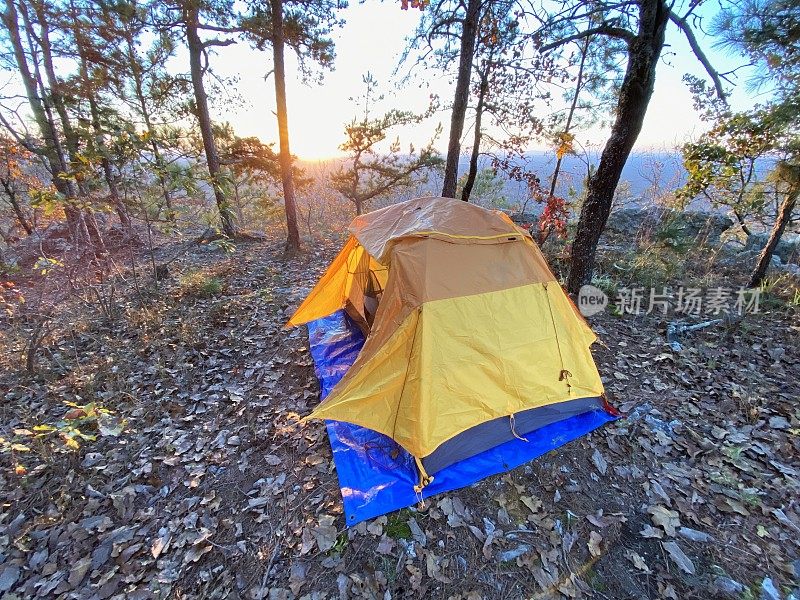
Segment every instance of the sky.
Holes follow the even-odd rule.
[[[338,147],[344,139],[344,125],[356,115],[358,109],[351,98],[363,94],[362,76],[369,72],[377,79],[385,96],[383,108],[400,107],[421,112],[427,107],[430,93],[437,93],[446,103],[452,96],[455,82],[429,68],[424,71],[425,83],[419,79],[399,88],[400,77],[395,71],[409,35],[413,32],[420,18],[418,10],[402,11],[397,2],[368,2],[354,3],[343,13],[347,24],[335,33],[336,58],[334,71],[325,73],[322,83],[304,84],[298,77],[295,58],[287,52],[287,89],[291,145],[293,153],[306,160],[323,159],[343,155]],[[667,45],[657,71],[656,88],[635,151],[672,150],[700,134],[705,127],[693,109],[691,95],[682,80],[684,73],[703,75],[704,71],[692,54],[685,40],[675,26],[670,24],[667,36]],[[271,69],[271,53],[252,50],[245,43],[217,50],[211,60],[214,71],[223,78],[234,78],[228,88],[237,92],[239,97],[216,97],[212,107],[213,118],[231,123],[240,136],[254,135],[268,142],[277,140],[274,91],[274,79],[264,77]],[[444,151],[448,134],[449,112],[444,111],[418,127],[398,132],[404,145],[411,141],[418,147],[430,138],[438,122],[445,128],[436,146]],[[738,59],[715,47],[711,38],[698,32],[698,39],[713,62],[723,71],[736,66]],[[600,149],[608,133],[606,129],[597,128],[578,134],[579,143]],[[742,85],[738,86],[731,99],[734,107],[745,108],[754,102]],[[465,140],[471,138],[469,121],[464,132]],[[530,150],[545,149],[544,145]]]
[[[417,77],[404,84],[402,80],[412,61],[398,68],[400,58],[421,17],[419,9],[401,10],[397,1],[365,0],[353,3],[342,13],[347,24],[333,33],[336,50],[334,70],[325,72],[322,81],[302,82],[294,55],[287,50],[287,89],[291,151],[302,159],[314,161],[343,156],[339,146],[344,140],[344,125],[361,113],[353,98],[362,95],[365,89],[362,79],[369,72],[379,82],[384,101],[374,108],[373,115],[395,107],[422,113],[428,106],[431,94],[438,94],[443,109],[422,124],[392,131],[392,139],[398,135],[404,148],[411,142],[418,148],[426,144],[439,124],[444,128],[435,146],[444,153],[449,133],[450,107],[455,83],[453,77],[432,68],[416,69]],[[255,136],[270,144],[278,139],[275,111],[274,79],[268,75],[272,69],[271,52],[260,52],[241,42],[234,45],[212,49],[211,60],[212,71],[223,84],[223,92],[212,94],[211,103],[212,120],[231,123],[238,136]],[[705,127],[694,110],[690,93],[682,78],[685,73],[704,76],[703,68],[693,56],[685,39],[674,25],[668,26],[667,43],[657,70],[655,91],[635,151],[671,152],[702,133]],[[713,39],[697,31],[698,40],[715,66],[722,72],[738,67],[742,60],[715,47]],[[578,132],[576,142],[594,155],[598,154],[608,135],[608,129],[597,126],[589,130]],[[746,109],[756,102],[746,82],[745,72],[731,95],[731,103],[735,109]],[[180,47],[170,64],[170,71],[188,72],[188,52]],[[466,154],[472,139],[472,114],[470,110],[462,137],[462,154]],[[712,19],[716,3],[703,3],[699,9],[706,23]],[[552,150],[544,142],[528,150]],[[7,86],[21,87],[12,74]],[[540,117],[546,116],[547,109],[543,107]]]

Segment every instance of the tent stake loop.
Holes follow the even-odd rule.
[[[434,477],[428,475],[424,467],[420,458],[413,456],[419,473],[419,481],[418,485],[414,486],[414,491],[420,495],[420,501],[422,502],[421,494],[422,490],[434,480]]]

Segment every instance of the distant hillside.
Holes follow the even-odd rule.
[[[656,188],[667,190],[674,189],[684,183],[686,173],[679,153],[649,152],[646,153],[635,153],[630,156],[623,171],[621,182],[627,182],[631,194],[635,197],[645,196],[649,190]],[[580,191],[587,173],[586,160],[575,156],[566,156],[562,162],[561,174],[557,191],[560,195],[566,195],[570,186]],[[528,154],[529,168],[539,174],[543,184],[549,183],[555,164],[555,157],[550,153],[539,152]],[[591,164],[596,167],[600,159],[599,153],[590,157]]]
[[[626,195],[646,202],[663,192],[674,190],[685,182],[686,173],[678,153],[658,152],[640,152],[631,155],[623,171],[621,185],[625,187]],[[572,194],[580,194],[587,174],[587,165],[585,159],[574,156],[566,156],[563,161],[556,194],[568,197]],[[527,154],[525,168],[536,173],[541,179],[543,185],[548,185],[555,165],[555,156],[549,152],[532,152]],[[342,159],[332,159],[327,161],[303,161],[311,176],[323,176],[337,165]],[[526,190],[523,184],[509,180],[506,185],[506,192],[510,203],[524,201]],[[428,193],[441,187],[441,176],[431,177],[429,182],[417,192]],[[463,175],[468,169],[469,160],[466,155],[460,159],[459,173]],[[491,163],[490,158],[482,157],[480,163],[481,168],[489,167]],[[589,158],[595,168],[599,161],[599,152]]]

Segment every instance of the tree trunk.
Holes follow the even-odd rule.
[[[279,140],[281,176],[284,194],[284,203],[287,226],[287,250],[294,252],[300,251],[300,242],[292,168],[292,160],[289,144],[288,118],[285,82],[283,18],[283,0],[270,0],[273,19],[273,38],[272,42],[274,65],[274,72]]]
[[[107,156],[101,128],[99,120],[99,114],[97,105],[92,97],[89,101],[92,118],[92,122],[97,146],[102,155],[101,160],[101,164],[108,189],[112,205],[127,236],[130,236],[132,232],[132,224],[127,207],[120,196],[116,180],[113,174],[111,164]]]
[[[52,105],[59,117],[66,147],[66,155],[73,165],[79,164],[80,145],[79,136],[72,124],[55,70],[50,33],[50,26],[47,3],[42,2],[33,4],[39,29],[38,36],[34,35],[32,25],[27,10],[23,10],[23,16],[29,39],[36,39],[41,49],[42,64],[47,81],[47,91],[41,76],[37,77],[42,98],[49,98],[48,105]],[[67,181],[69,190],[67,204],[72,204],[71,210],[64,210],[74,239],[77,245],[90,244],[96,258],[107,254],[107,249],[95,219],[90,210],[84,210],[76,201],[77,197],[87,195],[81,178],[71,178]],[[54,121],[51,113],[49,120]]]
[[[84,213],[72,203],[68,202],[64,204],[64,209],[67,222],[73,240],[76,240],[76,245],[84,246],[88,246],[93,242],[86,221]]]
[[[126,235],[130,235],[132,228],[132,224],[126,207],[120,196],[116,182],[106,150],[100,117],[100,113],[95,94],[90,82],[86,52],[89,41],[80,30],[78,18],[73,6],[73,30],[80,61],[80,74],[84,95],[88,101],[90,109],[91,122],[94,135],[96,148],[101,158],[101,166],[108,189],[112,206],[117,214]]]
[[[65,199],[65,212],[71,236],[76,245],[89,242],[89,236],[84,224],[81,211],[74,207],[75,195],[75,185],[65,176],[67,172],[67,162],[40,72],[37,63],[33,62],[33,72],[27,61],[27,56],[20,33],[18,14],[14,0],[6,0],[6,10],[1,17],[8,33],[14,56],[32,114],[45,146],[39,152],[46,160],[46,165],[56,189]],[[32,54],[35,37],[27,13],[23,11],[24,29]]]
[[[568,134],[571,130],[572,123],[577,106],[579,96],[582,89],[586,57],[587,59],[591,36],[587,36],[584,41],[581,53],[581,58],[576,79],[575,91],[570,106],[565,124],[563,133]],[[557,161],[551,179],[551,184],[549,192],[550,197],[554,196],[564,155],[560,154],[557,158]]]
[[[629,44],[627,68],[619,94],[615,121],[609,138],[603,151],[598,169],[589,181],[587,197],[582,208],[571,253],[571,265],[566,287],[570,293],[577,294],[581,286],[591,281],[597,245],[610,212],[614,194],[624,166],[640,132],[654,88],[656,69],[664,44],[665,31],[669,16],[669,10],[663,0],[642,0],[639,6],[639,25],[637,35]]]
[[[167,211],[167,220],[175,222],[175,213],[172,206],[172,198],[164,175],[165,167],[165,162],[160,152],[145,95],[141,67],[139,63],[134,41],[130,31],[126,30],[124,34],[127,46],[127,57],[140,112],[147,131],[156,167],[156,173],[161,189]]]
[[[743,214],[736,210],[733,210],[733,214],[734,214],[738,222],[743,233],[748,236],[751,235],[751,231],[746,224],[745,218]]]
[[[70,161],[74,164],[78,163],[77,157],[79,153],[79,137],[72,124],[61,89],[61,85],[56,75],[50,38],[50,25],[45,3],[34,3],[37,23],[39,27],[39,34],[36,38],[40,45],[43,66],[49,90],[49,102],[58,114],[64,136],[67,154]],[[76,183],[79,193],[84,194],[79,178]],[[31,26],[27,17],[27,13],[23,13],[26,22],[26,26],[30,31]],[[43,97],[46,91],[42,89]]]
[[[476,106],[476,114],[474,128],[474,135],[473,144],[468,173],[462,193],[462,201],[468,202],[477,176],[478,166],[478,162],[482,133],[481,129],[482,115],[484,109],[485,97],[488,90],[488,72],[489,66],[486,66],[487,71],[481,74],[481,79],[478,100]]]
[[[67,195],[68,191],[66,181],[60,176],[67,170],[63,154],[59,146],[59,142],[53,121],[48,115],[36,80],[28,65],[25,50],[20,36],[18,14],[13,0],[6,0],[6,10],[3,14],[3,22],[8,32],[18,70],[23,83],[30,108],[45,145],[43,153],[48,163],[48,167],[54,184],[60,193]]]
[[[20,225],[24,230],[28,236],[32,235],[34,230],[32,224],[28,220],[23,212],[21,207],[15,198],[12,202],[12,207]]]
[[[236,204],[237,221],[246,229],[247,227],[244,216],[242,203],[239,188],[238,182],[234,180],[233,185],[234,197]]]
[[[34,230],[32,225],[25,214],[18,200],[17,193],[10,181],[2,180],[0,183],[6,193],[9,202],[21,227],[30,236]]]
[[[442,193],[443,197],[455,198],[460,154],[460,142],[468,104],[469,90],[478,26],[480,7],[480,0],[468,0],[462,27],[459,67],[451,116],[448,150],[446,159],[444,179]]]
[[[781,204],[772,230],[765,246],[760,255],[756,266],[752,273],[747,288],[753,288],[758,287],[764,278],[770,265],[774,251],[778,244],[786,227],[790,220],[800,194],[800,187],[795,187],[787,195]]]
[[[107,252],[102,235],[98,226],[97,221],[93,212],[86,212],[82,214],[83,220],[90,239],[95,247],[98,255],[107,254]]]
[[[578,73],[576,79],[575,89],[568,113],[563,132],[565,135],[569,134],[576,109],[583,82],[585,63],[588,53],[591,36],[587,36],[582,47]],[[557,161],[552,175],[548,201],[554,197],[563,161],[564,153],[559,151]],[[545,243],[553,233],[554,227],[551,222],[543,232],[540,228],[537,238],[537,242],[540,247]]]
[[[209,110],[207,93],[204,89],[202,59],[204,47],[198,33],[199,16],[196,3],[188,3],[185,22],[190,61],[190,71],[196,106],[196,112],[201,133],[207,165],[220,217],[222,231],[228,238],[235,238],[237,233],[231,208],[224,191],[222,177],[221,166],[213,132]]]

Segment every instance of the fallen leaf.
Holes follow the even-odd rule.
[[[7,592],[16,583],[19,578],[21,573],[20,568],[14,565],[6,565],[0,573],[0,592]]]
[[[648,508],[648,513],[650,513],[654,524],[662,527],[667,535],[671,537],[675,536],[677,527],[680,527],[679,513],[671,510],[662,505],[656,505]]]
[[[538,498],[534,498],[530,496],[520,496],[520,500],[533,514],[539,511],[542,505],[542,503]]]
[[[774,416],[769,419],[769,426],[773,429],[784,430],[790,428],[790,423],[785,417],[781,416]]]
[[[211,551],[212,547],[209,543],[206,545],[198,544],[190,547],[184,556],[183,562],[186,564],[196,562],[205,554]]]
[[[118,437],[124,429],[125,421],[112,415],[100,414],[97,421],[99,431],[102,436],[111,437]]]
[[[640,536],[647,538],[654,538],[661,539],[664,537],[664,533],[662,529],[658,529],[651,526],[652,525],[646,525],[640,532]]]
[[[81,418],[87,416],[87,414],[85,410],[77,408],[73,408],[66,412],[63,418],[66,420],[73,420]]]
[[[678,596],[674,587],[672,584],[664,584],[663,582],[659,582],[658,586],[660,595],[663,598],[668,598],[672,600],[678,600]]]
[[[721,508],[727,512],[734,512],[743,516],[749,516],[750,512],[746,509],[742,503],[731,498],[725,497],[725,502],[729,508],[728,510],[724,507]]]
[[[780,592],[776,587],[771,577],[767,577],[762,580],[761,589],[761,600],[781,600],[782,597]]]
[[[596,557],[601,554],[601,543],[603,539],[599,533],[595,531],[591,531],[589,541],[587,545],[591,555]]]
[[[409,572],[410,576],[409,578],[413,591],[419,591],[422,580],[422,571],[417,567],[412,564],[406,564],[406,570]]]
[[[645,573],[650,574],[651,570],[644,560],[639,554],[634,551],[630,550],[625,550],[624,556],[633,563],[635,567]]]
[[[336,543],[338,532],[334,525],[335,517],[328,515],[322,515],[319,520],[319,525],[312,530],[314,537],[321,552],[326,552],[332,548]]]
[[[389,536],[384,536],[376,547],[376,551],[380,554],[391,555],[396,543],[394,539],[387,537]]]
[[[68,582],[72,588],[76,588],[83,580],[91,564],[91,557],[87,556],[76,562],[72,567],[68,578]]]
[[[159,531],[160,537],[154,540],[151,546],[151,555],[157,560],[167,546],[171,537],[171,533],[167,528],[163,528]]]
[[[606,475],[608,467],[608,463],[598,449],[595,450],[592,456],[592,459],[594,463],[601,475]]]
[[[669,555],[672,560],[680,569],[688,574],[693,575],[695,574],[695,567],[693,563],[678,545],[676,542],[670,541],[668,542],[662,542],[662,545]]]
[[[301,541],[300,555],[304,555],[310,552],[313,547],[315,542],[315,538],[312,529],[308,527],[304,527],[301,536],[302,543]]]
[[[707,533],[703,532],[693,529],[685,527],[681,527],[678,532],[680,536],[695,542],[700,542],[704,543],[713,541],[713,537]]]
[[[780,508],[772,509],[772,513],[779,522],[784,525],[800,533],[800,526],[791,521],[784,511]]]
[[[428,551],[426,553],[426,569],[428,577],[430,577],[440,582],[448,584],[451,583],[451,579],[445,576],[441,572],[441,559],[432,552]]]
[[[301,562],[294,562],[290,568],[289,587],[294,595],[297,596],[300,590],[306,582],[306,576],[308,568],[306,564]]]
[[[385,515],[371,521],[367,526],[367,531],[371,534],[377,536],[381,536],[383,532],[383,527],[387,522],[387,518]]]
[[[413,540],[421,545],[419,546],[425,547],[427,543],[427,537],[413,517],[412,517],[407,521],[410,531],[411,529]]]

